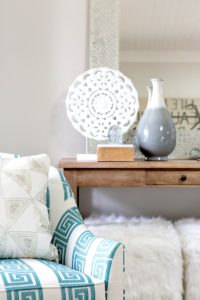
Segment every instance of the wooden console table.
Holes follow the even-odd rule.
[[[77,161],[74,159],[66,159],[61,160],[59,163],[59,167],[64,169],[64,174],[71,186],[78,204],[79,206],[79,187],[134,187],[157,186],[183,187],[196,186],[200,186],[200,161],[185,160],[149,161],[137,160],[133,162],[86,162]]]

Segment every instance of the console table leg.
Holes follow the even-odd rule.
[[[77,185],[77,191],[76,189],[77,193],[76,200],[78,208],[79,208],[79,187]]]
[[[76,171],[68,170],[64,170],[64,175],[65,177],[68,181],[70,185],[74,195],[74,197],[76,200],[78,207],[79,205],[79,191],[77,183],[77,175]]]

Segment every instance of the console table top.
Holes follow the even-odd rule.
[[[60,168],[69,169],[189,169],[200,170],[200,161],[194,160],[178,160],[158,161],[145,161],[141,159],[138,159],[132,162],[107,162],[85,161],[78,161],[74,158],[64,158],[59,161],[59,166]]]

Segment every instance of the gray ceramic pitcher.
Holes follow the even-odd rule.
[[[137,127],[136,137],[138,146],[140,150],[143,154],[147,160],[167,160],[168,155],[174,150],[176,143],[176,132],[174,124],[171,115],[168,111],[166,107],[163,95],[163,79],[151,79],[152,87],[153,87],[152,92],[151,98],[148,102],[146,109],[141,118]]]

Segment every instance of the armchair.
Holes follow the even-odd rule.
[[[124,249],[121,243],[95,237],[85,226],[74,199],[72,191],[61,170],[50,167],[46,200],[53,234],[52,243],[57,247],[59,254],[59,262],[41,259],[0,259],[0,299],[5,300],[93,300],[120,300],[125,299],[124,284]],[[5,155],[0,156],[5,158]]]

